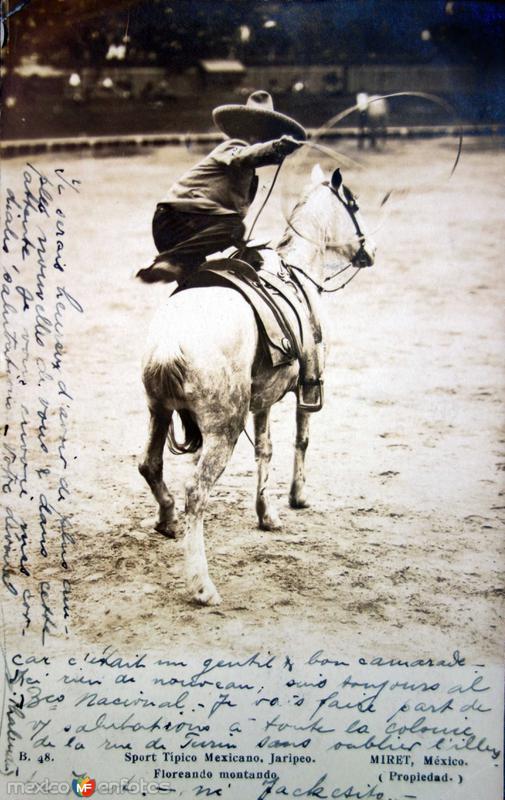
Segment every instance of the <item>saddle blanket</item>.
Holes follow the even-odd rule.
[[[272,264],[272,258],[276,260],[277,269],[272,271],[261,269],[257,271],[246,262],[235,258],[208,260],[187,280],[177,288],[174,294],[197,287],[212,286],[223,286],[235,289],[243,296],[254,310],[261,341],[273,367],[289,364],[311,352],[321,340],[321,329],[308,297],[295,272],[283,264],[274,252],[270,250],[268,261]]]

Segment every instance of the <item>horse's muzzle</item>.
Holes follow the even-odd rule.
[[[364,245],[366,244],[361,244],[359,249],[355,255],[352,260],[353,266],[361,268],[373,266],[375,255],[375,247],[371,248]]]

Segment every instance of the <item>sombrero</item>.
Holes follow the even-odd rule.
[[[293,119],[274,110],[271,95],[265,91],[256,91],[249,96],[245,105],[223,105],[214,109],[213,118],[217,126],[229,137],[243,139],[252,135],[259,141],[267,141],[279,138],[284,135],[289,135],[299,140],[304,140],[308,137],[305,129]]]

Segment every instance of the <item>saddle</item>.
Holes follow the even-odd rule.
[[[226,258],[205,262],[172,293],[208,286],[221,286],[232,288],[241,294],[254,311],[261,343],[273,368],[291,364],[296,360],[301,363],[297,396],[299,407],[310,412],[322,408],[322,381],[311,379],[305,373],[305,364],[316,362],[315,351],[322,338],[320,325],[305,291],[293,270],[282,263],[277,275],[263,269],[257,270],[245,261],[237,258]],[[304,403],[301,386],[318,386],[319,396],[315,403]]]

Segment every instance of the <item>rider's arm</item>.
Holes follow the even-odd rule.
[[[283,160],[285,156],[292,152],[300,146],[297,142],[287,137],[282,137],[281,139],[249,145],[236,141],[229,141],[229,145],[223,153],[228,164],[253,168],[278,164]]]

